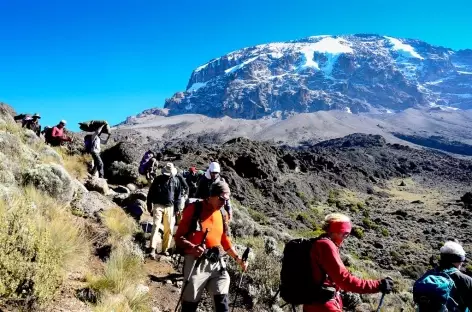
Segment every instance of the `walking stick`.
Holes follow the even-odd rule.
[[[189,283],[191,276],[192,276],[195,269],[198,269],[199,266],[204,257],[202,256],[201,256],[193,262],[190,272],[185,281],[181,293],[179,300],[175,309],[175,312],[177,312],[178,308],[181,303],[183,298],[184,292]],[[203,247],[205,243],[207,235],[208,235],[209,229],[207,228],[205,232],[201,242],[198,246],[199,246]]]
[[[383,293],[381,297],[379,305],[376,311],[376,312],[380,312],[380,310],[383,304],[384,298],[386,294],[387,293]]]
[[[238,286],[237,290],[233,304],[233,306],[231,312],[233,312],[236,304],[237,299],[241,286],[244,274],[244,272],[242,272]],[[243,262],[247,261],[250,252],[250,248],[248,246],[243,254],[242,259]]]

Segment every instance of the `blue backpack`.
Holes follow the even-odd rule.
[[[418,306],[418,312],[450,312],[459,311],[458,304],[451,296],[451,291],[455,288],[455,284],[450,275],[458,271],[459,270],[455,268],[440,271],[442,270],[435,269],[428,271],[414,283],[413,290],[413,297],[415,302]]]

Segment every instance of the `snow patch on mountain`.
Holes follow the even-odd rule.
[[[196,91],[201,88],[206,86],[207,85],[206,81],[205,83],[198,82],[193,84],[192,85],[192,86],[187,89],[187,92],[191,92]]]
[[[386,36],[385,35],[386,40],[387,38],[393,46],[393,50],[402,52],[403,55],[407,57],[412,57],[417,58],[423,60],[424,58],[416,52],[414,48],[410,45],[404,43],[398,39]]]

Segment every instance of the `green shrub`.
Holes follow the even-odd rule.
[[[390,236],[389,235],[389,233],[388,229],[384,228],[381,229],[381,234],[386,237]]]
[[[339,201],[339,191],[335,190],[331,190],[329,193],[327,202],[331,205],[336,205]]]
[[[352,232],[353,236],[354,236],[359,239],[362,239],[363,238],[365,234],[364,235],[364,230],[362,228],[358,227],[357,227],[355,228],[354,228]]]
[[[262,225],[266,225],[270,223],[269,220],[266,215],[260,212],[250,208],[248,208],[248,212],[252,219]]]
[[[362,220],[362,222],[365,228],[370,229],[376,229],[378,228],[377,224],[374,223],[370,218],[366,217]]]
[[[365,204],[362,202],[357,202],[356,207],[358,208],[356,209],[363,210],[365,209]]]

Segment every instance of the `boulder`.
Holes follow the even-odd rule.
[[[0,103],[0,119],[2,119],[8,122],[14,122],[14,120],[13,118],[16,114],[15,110],[12,107],[5,103],[1,102]]]
[[[48,145],[44,145],[39,149],[38,153],[41,158],[43,158],[50,159],[59,164],[63,164],[63,160],[62,156],[51,147]]]
[[[76,179],[73,181],[74,187],[74,199],[81,198],[88,192],[87,188],[81,183],[77,180]]]
[[[97,217],[97,214],[102,211],[107,210],[117,205],[113,202],[103,195],[95,191],[91,191],[86,193],[82,197],[75,199],[71,202],[71,208],[82,213],[84,215],[88,217]]]
[[[109,165],[106,171],[106,175],[110,183],[124,185],[137,182],[139,177],[138,166],[137,164],[127,164],[121,161],[115,161]]]
[[[124,203],[130,195],[125,193],[117,193],[115,194],[114,194],[112,198],[111,198],[113,202],[117,204],[119,206],[124,206]]]
[[[125,187],[120,185],[121,186],[118,186],[112,189],[117,193],[122,194],[129,194],[131,193],[129,188]]]
[[[141,217],[142,214],[146,212],[147,208],[146,202],[143,201],[139,199],[138,199],[131,203],[130,203],[126,206],[126,210],[128,214],[129,214],[135,219],[139,221]]]
[[[132,192],[137,190],[137,186],[132,183],[130,183],[125,186]]]
[[[103,195],[107,195],[109,192],[109,188],[106,180],[100,178],[92,177],[92,178],[86,181],[85,186],[89,191],[94,191],[98,192]]]
[[[25,185],[32,185],[48,194],[52,197],[62,202],[67,203],[71,202],[73,198],[75,187],[72,179],[66,170],[61,166],[57,164],[40,164],[34,166],[26,171],[23,175],[23,181]]]

